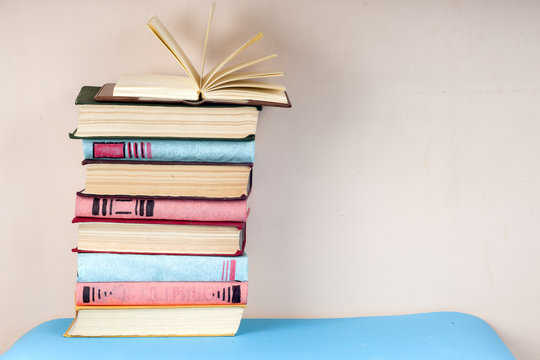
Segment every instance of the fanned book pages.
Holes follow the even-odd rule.
[[[155,16],[149,20],[148,27],[166,47],[180,64],[187,76],[158,75],[150,74],[124,75],[120,77],[113,91],[113,97],[130,98],[135,98],[140,101],[151,100],[175,101],[176,100],[243,103],[249,104],[251,100],[265,103],[269,105],[290,107],[290,102],[287,96],[283,85],[265,82],[260,80],[283,76],[282,72],[273,71],[251,72],[244,72],[244,69],[273,58],[276,54],[266,56],[242,62],[234,65],[230,65],[231,61],[264,36],[261,31],[243,44],[205,73],[205,61],[215,4],[212,4],[210,12],[206,32],[201,63],[201,72],[199,73],[184,51],[162,22]]]

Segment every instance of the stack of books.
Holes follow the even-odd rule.
[[[245,100],[220,98],[207,99],[199,97],[198,102],[189,102],[185,97],[171,98],[170,87],[155,84],[156,76],[145,76],[153,82],[136,83],[141,76],[129,76],[119,83],[96,87],[86,86],[82,88],[76,101],[79,111],[78,128],[69,136],[82,140],[86,178],[85,189],[77,193],[74,223],[78,224],[77,252],[76,317],[64,336],[211,336],[234,335],[238,329],[247,300],[248,260],[244,250],[246,242],[247,199],[250,194],[255,145],[255,132],[259,113],[263,105],[291,107],[284,90],[264,89],[265,96],[282,93],[278,98],[249,95],[242,91]],[[149,24],[171,52],[180,49],[159,21],[154,17]]]

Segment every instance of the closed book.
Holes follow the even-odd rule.
[[[76,306],[76,317],[64,335],[66,337],[106,337],[129,336],[233,336],[237,332],[242,316],[245,305],[233,305],[221,306],[217,305],[197,306],[140,306],[136,307],[126,306]]]
[[[77,282],[121,282],[144,281],[248,281],[248,258],[246,253],[237,257],[205,256],[146,255],[132,254],[92,253],[78,253],[78,277]]]
[[[97,282],[85,283],[77,282],[76,287],[76,305],[103,305],[118,306],[141,305],[213,305],[236,304],[247,304],[248,282]]]
[[[177,220],[127,219],[107,219],[75,217],[72,222],[78,224],[77,252],[104,252],[115,253],[148,254],[234,256],[238,256],[243,253],[246,239],[245,223],[237,222],[200,222]]]
[[[121,198],[84,195],[79,193],[76,197],[75,216],[80,217],[110,218],[119,219],[148,219],[202,221],[222,221],[245,222],[248,215],[247,199],[239,200],[202,200],[151,198],[141,198],[133,196]]]
[[[234,139],[253,139],[255,135],[259,108],[252,106],[246,106],[206,105],[194,106],[183,104],[160,103],[122,102],[98,102],[93,99],[101,87],[84,86],[81,90],[76,100],[79,112],[77,129],[70,134],[70,138],[116,138],[121,137],[175,139],[179,138]]]
[[[84,160],[82,164],[86,167],[86,186],[82,193],[97,195],[151,196],[166,197],[216,199],[242,199],[247,198],[251,187],[251,176],[252,164],[225,164],[203,163],[119,161],[109,160]]]
[[[117,138],[108,140],[92,139],[82,139],[84,159],[138,160],[143,161],[170,161],[224,163],[254,163],[255,144],[254,140],[239,141],[233,140],[176,139],[164,140],[154,139]]]

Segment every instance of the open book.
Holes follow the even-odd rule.
[[[283,72],[242,72],[241,70],[275,57],[276,54],[266,56],[226,67],[234,58],[263,37],[263,32],[259,33],[241,46],[220,62],[212,69],[205,74],[204,67],[209,35],[215,4],[211,8],[206,33],[201,64],[201,74],[197,71],[190,60],[167,29],[157,17],[152,17],[148,23],[149,27],[178,61],[188,76],[154,75],[122,75],[113,90],[113,97],[136,98],[143,100],[155,100],[170,101],[181,100],[217,102],[247,103],[255,101],[290,105],[284,86],[260,81],[260,79],[283,76]]]

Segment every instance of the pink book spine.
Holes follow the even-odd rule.
[[[224,221],[245,222],[248,214],[247,204],[247,200],[231,200],[223,201],[201,200],[169,199],[148,199],[126,198],[104,198],[89,196],[83,196],[77,195],[76,199],[75,216],[80,217],[115,218],[122,219],[146,219],[169,220],[208,221]]]
[[[114,305],[118,306],[137,305],[214,305],[247,304],[247,282],[106,282],[84,283],[78,282],[76,286],[76,305]]]

